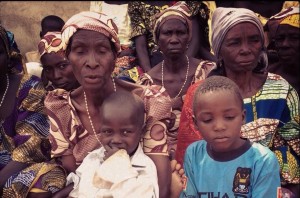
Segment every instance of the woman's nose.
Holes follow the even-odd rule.
[[[90,52],[87,59],[87,66],[91,68],[95,68],[99,66],[99,64],[96,57],[95,53],[91,52]]]

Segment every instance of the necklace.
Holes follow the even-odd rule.
[[[7,73],[6,75],[7,83],[6,88],[0,103],[0,109],[2,105],[6,96],[9,86],[9,77]]]
[[[178,98],[182,91],[185,86],[185,85],[187,81],[189,70],[189,65],[190,67],[189,63],[189,59],[187,55],[186,57],[187,61],[187,69],[186,73],[185,80],[179,92],[175,97],[176,98]],[[164,88],[164,77],[163,79],[164,75],[164,59],[162,62],[162,83],[161,83]]]
[[[93,122],[92,121],[88,108],[88,103],[85,91],[83,91],[85,103],[85,105],[88,117],[93,131],[94,135],[99,143],[102,148],[102,144],[96,133]],[[113,85],[114,89],[114,92],[116,92],[116,87],[115,82],[113,76],[112,78]]]

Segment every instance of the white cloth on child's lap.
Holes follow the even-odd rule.
[[[103,160],[105,150],[103,147],[93,151],[86,156],[81,165],[76,169],[76,174],[70,173],[67,178],[67,185],[73,182],[74,183],[74,187],[69,196],[74,197],[85,197],[90,198],[95,197],[100,198],[104,197],[125,198],[154,198],[159,197],[156,166],[151,159],[143,153],[141,145],[140,144],[131,159],[125,150],[120,150],[106,160]]]

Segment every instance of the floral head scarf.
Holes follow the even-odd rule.
[[[117,52],[120,52],[121,50],[120,46],[120,42],[118,38],[118,28],[110,17],[102,13],[100,13],[89,11],[85,11],[74,15],[67,21],[62,29],[62,35],[63,49],[66,50],[69,43],[70,39],[74,34],[76,32],[80,29],[89,30],[95,31],[103,34],[110,39],[113,43]]]
[[[153,33],[154,42],[158,43],[158,38],[160,29],[163,24],[168,20],[173,19],[177,19],[181,21],[187,26],[189,35],[189,41],[191,41],[192,35],[192,25],[191,21],[189,17],[191,16],[191,12],[187,6],[188,5],[184,2],[179,2],[155,15],[154,16],[153,20],[154,26],[154,35]]]
[[[273,40],[275,37],[277,30],[280,24],[281,25],[285,24],[289,25],[293,27],[299,28],[300,27],[299,20],[299,7],[290,7],[286,9],[275,15],[270,18],[266,24],[265,28],[268,33],[269,39],[269,40]]]
[[[44,36],[41,40],[38,45],[38,48],[40,56],[41,58],[44,54],[53,53],[51,52],[56,53],[61,56],[64,56],[63,45],[63,43],[61,37],[61,33],[59,32],[48,32],[48,33],[44,35]]]

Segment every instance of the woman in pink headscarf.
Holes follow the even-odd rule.
[[[52,156],[60,160],[64,168],[69,172],[75,171],[82,161],[85,156],[91,151],[100,147],[100,141],[101,137],[98,132],[99,126],[98,118],[103,100],[111,94],[117,91],[122,91],[133,92],[142,98],[145,104],[146,116],[146,124],[145,128],[146,132],[142,140],[144,153],[148,155],[154,162],[158,170],[159,190],[161,197],[168,197],[169,190],[171,179],[171,169],[167,151],[166,134],[168,130],[168,124],[170,121],[171,101],[165,89],[159,86],[153,86],[145,87],[110,77],[114,69],[117,55],[120,51],[120,44],[117,35],[118,30],[112,19],[103,14],[92,12],[82,12],[71,17],[66,23],[62,30],[62,39],[66,56],[72,66],[74,74],[81,86],[70,92],[60,89],[55,90],[49,93],[45,101],[45,105],[51,122],[50,135],[49,137],[52,145]]]
[[[63,48],[61,37],[61,32],[48,32],[41,40],[38,45],[40,57],[41,62],[43,67],[42,74],[42,79],[44,80],[47,90],[52,90],[58,88],[64,89],[68,91],[72,90],[80,86],[73,73],[72,67],[67,59],[65,58]]]

